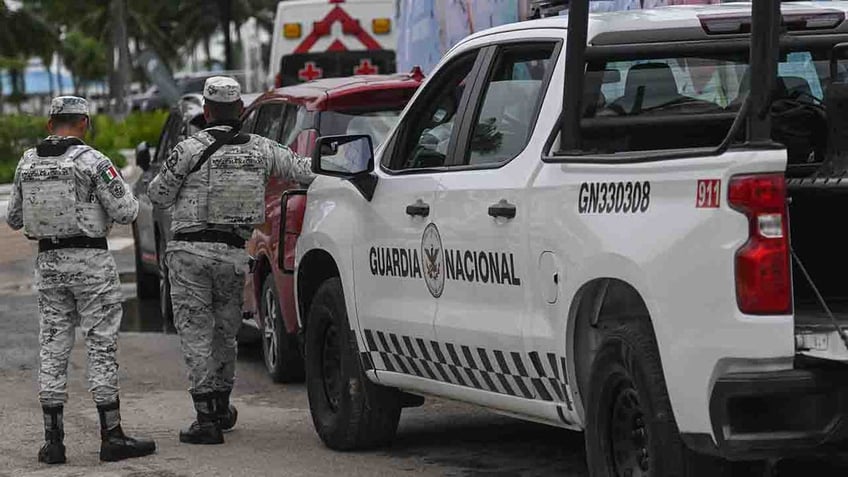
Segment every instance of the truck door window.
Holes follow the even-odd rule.
[[[423,168],[441,167],[445,165],[454,128],[459,114],[460,104],[474,74],[472,70],[478,55],[476,51],[458,57],[439,71],[429,83],[408,113],[399,129],[398,142],[391,155],[390,162],[386,167],[391,170],[405,170]]]
[[[717,146],[725,137],[740,105],[735,102],[739,95],[747,62],[742,56],[723,58],[699,57],[677,57],[601,62],[589,65],[587,70],[584,118],[581,123],[583,134],[583,148],[588,151],[606,153]]]
[[[622,152],[714,147],[723,141],[750,88],[751,79],[747,54],[739,52],[718,55],[682,56],[621,61],[612,59],[591,64],[587,68],[584,116],[581,122],[582,146],[585,152],[606,154]],[[779,77],[771,110],[773,139],[787,146],[790,164],[820,161],[825,150],[827,121],[822,100],[828,83],[828,50],[816,51],[783,51],[779,59]]]
[[[501,163],[511,160],[525,148],[529,140],[553,62],[556,43],[524,43],[502,47],[497,54],[483,90],[482,100],[477,108],[471,136],[465,158],[465,163],[470,165]]]
[[[254,131],[253,133],[275,141],[279,141],[281,128],[283,119],[283,114],[284,103],[272,103],[261,107]]]

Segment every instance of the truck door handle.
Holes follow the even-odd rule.
[[[406,213],[411,216],[427,217],[430,212],[430,206],[422,201],[423,200],[419,199],[413,204],[411,204],[406,207]]]
[[[488,214],[493,217],[501,217],[511,219],[516,216],[516,206],[507,202],[506,199],[501,199],[497,204],[491,205],[488,209]]]

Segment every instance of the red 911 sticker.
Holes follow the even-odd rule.
[[[711,179],[707,180],[698,180],[696,196],[696,208],[718,208],[720,204],[721,180],[719,179]]]

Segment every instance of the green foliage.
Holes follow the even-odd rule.
[[[45,136],[47,119],[43,117],[20,115],[0,116],[0,183],[7,183],[13,180],[16,165],[23,151],[36,145],[39,140]]]
[[[126,166],[126,158],[119,152],[123,149],[134,149],[139,142],[146,141],[152,144],[156,143],[169,113],[163,111],[143,113],[133,113],[122,122],[117,122],[105,115],[97,115],[92,118],[93,129],[86,138],[86,142],[106,155],[119,167]],[[0,115],[0,183],[12,182],[17,163],[23,151],[34,146],[48,134],[46,130],[47,118],[27,115]]]
[[[96,115],[92,121],[92,129],[87,138],[87,143],[109,157],[119,166],[125,165],[125,159],[120,153],[120,149],[134,149],[138,143],[144,141],[154,145],[158,140],[161,131],[168,117],[168,111],[155,111],[143,113],[132,113],[122,122],[118,123],[112,117],[105,115]]]
[[[100,41],[77,30],[73,30],[66,35],[62,48],[65,64],[79,82],[84,83],[96,81],[107,76],[109,71],[109,67],[106,57],[106,48]]]

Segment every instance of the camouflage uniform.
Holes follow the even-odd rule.
[[[192,394],[229,390],[233,385],[236,351],[236,335],[241,323],[242,293],[248,257],[244,250],[221,243],[206,243],[172,240],[167,244],[166,263],[168,267],[175,321],[175,325],[182,339],[182,350],[188,368]],[[245,239],[250,237],[253,226],[227,226],[210,224],[203,220],[207,206],[204,192],[199,193],[199,199],[180,202],[178,198],[188,190],[206,191],[209,184],[209,161],[196,172],[190,173],[202,153],[214,141],[207,129],[177,145],[148,188],[148,193],[152,202],[161,207],[174,206],[171,229],[174,234],[210,230],[235,233]],[[214,157],[243,153],[245,149],[255,151],[264,159],[263,182],[251,185],[264,191],[268,178],[272,175],[308,184],[313,178],[308,159],[297,156],[287,148],[259,136],[249,135],[249,141],[242,145],[224,145]],[[231,126],[212,126],[220,131],[229,131]]]
[[[76,137],[50,136],[33,149],[26,151],[17,166],[6,222],[15,230],[23,228],[28,238],[40,240],[35,272],[40,314],[40,397],[44,420],[45,442],[38,452],[38,461],[48,464],[66,463],[64,440],[63,410],[67,397],[67,370],[77,325],[83,329],[88,353],[88,373],[90,388],[99,413],[101,436],[100,460],[117,461],[151,454],[157,449],[153,440],[132,438],[124,434],[121,424],[116,355],[118,334],[122,316],[119,280],[114,260],[108,250],[106,238],[113,222],[127,224],[135,220],[138,212],[138,202],[109,159],[86,145],[79,139],[89,124],[88,104],[82,97],[57,97],[51,102],[49,127],[52,131],[69,133]]]
[[[41,251],[36,258],[35,281],[41,318],[40,327],[40,402],[46,406],[63,405],[67,400],[67,367],[75,336],[75,327],[80,326],[84,333],[88,354],[88,375],[91,393],[97,405],[117,402],[118,383],[116,355],[118,331],[122,316],[120,285],[115,262],[108,250],[76,248]],[[137,215],[138,203],[127,185],[117,173],[111,161],[99,152],[89,148],[74,159],[74,176],[77,204],[99,205],[111,221],[126,224],[131,223]],[[33,149],[25,153],[17,168],[6,220],[10,227],[16,230],[24,227],[24,203],[22,190],[21,169],[27,161],[50,161],[58,158],[39,157]],[[84,231],[92,230],[84,216],[78,215],[79,228]],[[66,138],[51,136],[42,144],[59,143]],[[107,220],[105,233],[85,233],[93,237],[106,237],[110,226]],[[86,146],[70,146],[68,155],[77,148]]]

